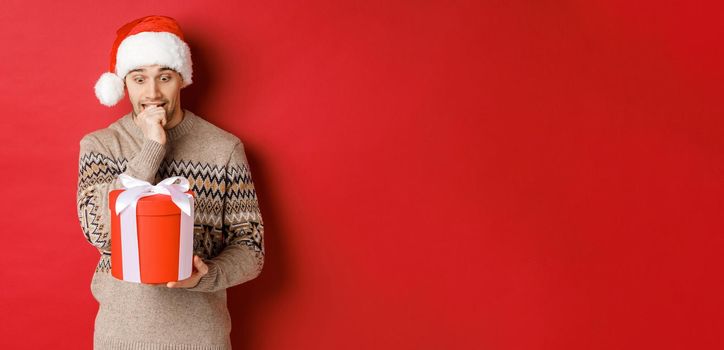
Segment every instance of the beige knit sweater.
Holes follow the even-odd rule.
[[[145,138],[141,130],[134,122],[130,112],[105,128],[88,133],[80,141],[79,171],[77,198],[78,217],[85,237],[101,254],[91,282],[91,293],[100,305],[95,321],[94,349],[230,349],[231,320],[227,305],[226,289],[253,279],[260,274],[264,262],[263,223],[243,144],[238,138],[184,108],[184,118],[180,123],[167,131],[167,141],[165,145]],[[108,204],[109,190],[123,188],[118,176],[123,173],[155,184],[171,175],[187,177],[195,195],[194,240],[194,254],[201,256],[209,267],[209,271],[194,288],[186,289],[169,288],[164,285],[148,285],[118,280],[110,274],[110,210]]]

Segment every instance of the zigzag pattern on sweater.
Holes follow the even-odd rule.
[[[211,164],[179,160],[163,160],[156,175],[155,183],[170,176],[181,176],[187,178],[195,195],[194,253],[206,259],[214,258],[228,245],[244,245],[256,254],[264,256],[263,234],[264,230],[257,197],[248,164],[233,164],[229,166],[216,166]],[[122,158],[117,160],[100,153],[90,152],[80,157],[78,184],[78,211],[82,229],[87,240],[97,246],[107,246],[110,251],[109,232],[111,228],[105,228],[98,215],[102,208],[96,203],[103,203],[95,186],[109,183],[126,170],[127,159]],[[101,250],[102,255],[96,271],[110,272],[110,255],[108,251]]]

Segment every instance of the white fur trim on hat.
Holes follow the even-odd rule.
[[[124,89],[124,81],[114,73],[104,72],[95,84],[95,94],[100,103],[109,107],[114,105],[123,98],[125,94]]]
[[[171,68],[177,71],[183,78],[182,88],[192,83],[192,64],[190,50],[187,44],[174,34],[169,32],[142,32],[126,37],[118,47],[116,63],[116,75],[124,80],[128,72],[141,66],[157,64]]]

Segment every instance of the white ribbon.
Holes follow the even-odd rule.
[[[163,180],[155,186],[146,181],[135,178],[126,174],[120,174],[119,178],[126,189],[118,197],[115,204],[116,215],[120,214],[121,224],[121,237],[123,280],[140,283],[140,264],[138,250],[138,240],[136,220],[136,211],[137,203],[140,198],[156,194],[169,195],[175,205],[181,209],[180,237],[178,271],[178,279],[182,280],[190,277],[192,270],[194,211],[194,197],[184,192],[189,191],[190,185],[186,178],[179,176],[170,177]],[[175,180],[180,180],[180,184],[174,184]]]

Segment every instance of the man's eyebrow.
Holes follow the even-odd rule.
[[[134,72],[138,72],[142,73],[146,70],[142,68],[138,68],[140,69],[136,69],[129,71],[128,75],[129,74],[134,73]],[[163,67],[159,69],[159,72],[171,70],[171,71],[175,71],[171,68],[167,67]]]

